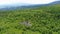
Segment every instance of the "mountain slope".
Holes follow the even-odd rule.
[[[54,5],[52,6],[38,7],[39,8],[31,9],[25,9],[19,10],[21,9],[13,10],[9,10],[3,11],[5,12],[0,11],[0,34],[58,34],[59,33],[60,34],[60,5]]]
[[[60,4],[60,1],[54,1],[56,2],[52,2],[51,4]]]

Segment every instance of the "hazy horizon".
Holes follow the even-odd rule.
[[[18,6],[23,5],[27,5],[38,4],[46,4],[56,1],[60,1],[58,0],[0,0],[0,8],[4,8],[5,6],[9,6],[12,5],[10,6],[16,5],[20,5]]]
[[[0,0],[0,5],[6,5],[19,3],[20,4],[21,3],[32,4],[45,4],[50,3],[55,1],[57,0]]]

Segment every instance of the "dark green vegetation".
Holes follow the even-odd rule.
[[[0,34],[60,34],[60,5],[52,5],[54,6],[50,6],[42,7],[40,9],[40,7],[33,9],[25,9],[23,10],[24,9],[20,10],[16,10],[4,11],[5,12],[0,11]],[[26,26],[26,24],[22,24],[20,23],[26,22],[26,21],[31,24],[29,27],[28,23]]]

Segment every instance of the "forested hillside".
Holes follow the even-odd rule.
[[[45,6],[41,7],[40,7],[32,9],[23,9],[19,10],[21,9],[12,10],[8,10],[2,11],[1,9],[0,14],[0,34],[60,34],[60,4],[56,5],[48,6],[43,7]]]

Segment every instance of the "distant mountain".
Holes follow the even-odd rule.
[[[20,4],[8,5],[3,8],[0,8],[0,10],[8,10],[19,9],[31,8],[33,8],[43,6],[47,6],[56,4],[60,4],[60,1],[56,1],[48,4],[28,4],[22,3]]]
[[[60,1],[56,1],[51,3],[49,4],[60,4]]]

